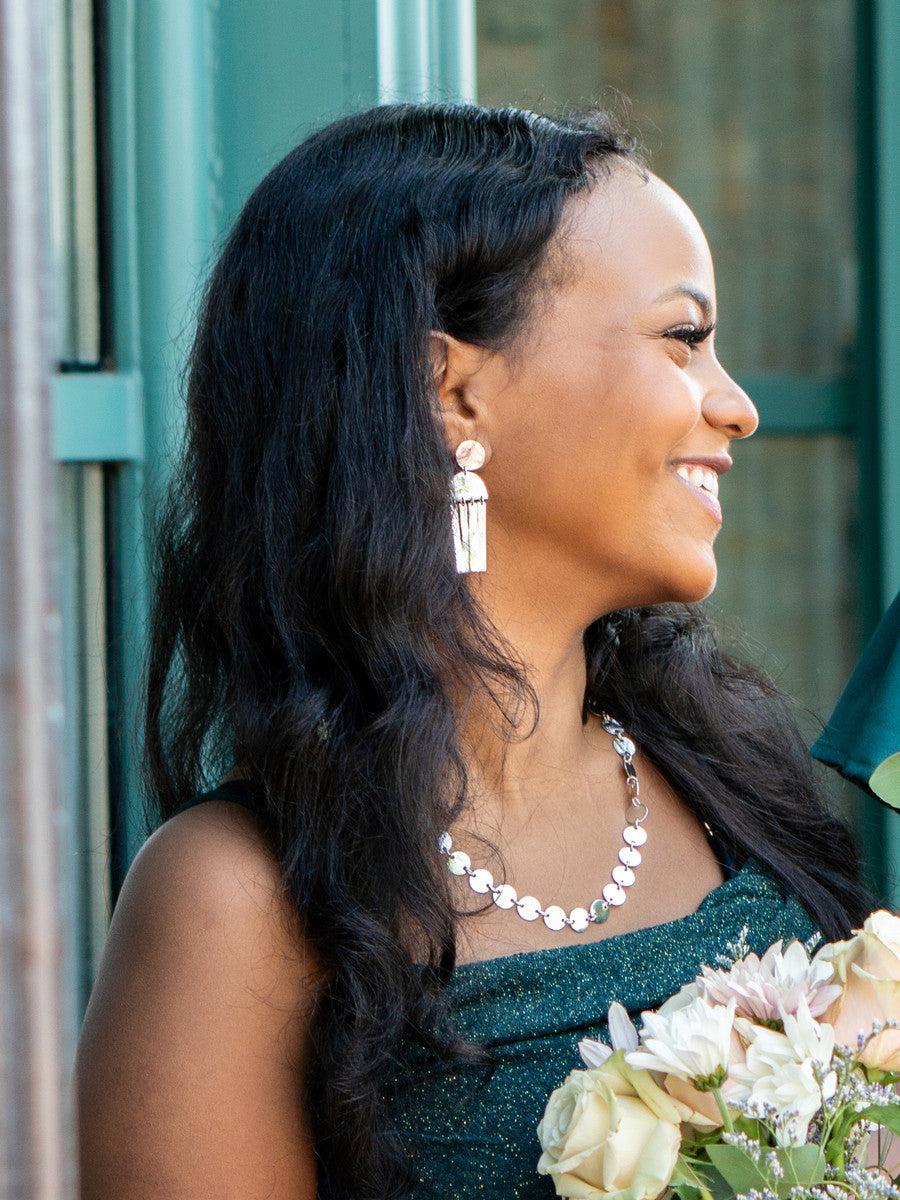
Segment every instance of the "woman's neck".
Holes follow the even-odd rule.
[[[581,786],[595,775],[599,758],[606,764],[609,738],[600,731],[598,721],[583,718],[586,671],[582,629],[564,634],[556,623],[495,620],[516,661],[522,664],[537,704],[526,706],[517,729],[513,734],[489,700],[472,703],[464,732],[474,800],[500,806],[507,812],[532,808],[537,803],[551,803],[554,795],[572,795],[573,783]]]

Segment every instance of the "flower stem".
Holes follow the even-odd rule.
[[[734,1133],[734,1126],[730,1114],[721,1092],[721,1088],[715,1087],[713,1091],[723,1122],[723,1125],[727,1132]]]
[[[839,1177],[842,1181],[845,1177],[845,1148],[842,1142],[839,1148],[836,1158],[835,1167],[839,1173]]]

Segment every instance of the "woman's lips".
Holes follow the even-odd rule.
[[[718,496],[718,471],[711,466],[697,462],[682,461],[675,466],[675,473],[714,518],[718,525],[722,524],[722,511]]]

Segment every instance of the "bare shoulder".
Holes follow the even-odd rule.
[[[169,820],[149,838],[136,857],[120,895],[110,933],[110,943],[114,949],[120,936],[119,926],[127,926],[131,934],[163,938],[181,948],[184,939],[172,939],[173,927],[183,934],[194,933],[211,950],[210,939],[224,939],[231,951],[252,950],[259,938],[270,951],[281,951],[286,959],[300,965],[307,954],[299,919],[281,892],[281,871],[252,814],[238,805],[223,801],[212,801],[195,807]]]
[[[83,1028],[76,1069],[81,1129],[83,1200],[226,1197],[304,1200],[315,1195],[314,1154],[302,1093],[309,1052],[308,1024],[319,981],[318,965],[304,942],[300,920],[282,894],[279,868],[251,814],[228,802],[209,802],[174,817],[150,838],[136,858],[119,898],[102,964]]]

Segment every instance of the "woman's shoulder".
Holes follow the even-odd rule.
[[[116,907],[115,919],[142,919],[161,923],[165,917],[176,919],[179,927],[194,923],[214,934],[218,929],[234,938],[247,937],[250,947],[261,939],[279,947],[285,960],[302,961],[312,969],[312,957],[304,938],[300,918],[284,891],[281,867],[266,834],[264,818],[254,789],[240,780],[227,780],[212,791],[195,796],[181,805],[144,843],[132,863]],[[153,912],[160,903],[165,910]]]
[[[283,889],[281,868],[251,803],[235,803],[241,787],[228,784],[202,798],[207,802],[185,805],[150,836],[135,857],[119,896],[109,934],[111,949],[127,939],[132,946],[149,941],[154,947],[170,942],[169,952],[181,956],[186,969],[197,963],[214,964],[217,972],[265,971],[284,1001],[300,1001],[305,990],[314,986],[318,975],[316,958],[305,938],[300,917]]]
[[[230,784],[183,806],[148,838],[134,859],[117,902],[111,937],[119,920],[162,925],[166,919],[176,919],[179,927],[196,924],[213,936],[227,936],[235,940],[246,934],[277,944],[288,957],[307,957],[300,920],[283,891],[281,869],[248,793]]]
[[[166,821],[148,840],[135,858],[119,897],[79,1047],[77,1074],[82,1121],[82,1172],[89,1197],[200,1196],[217,1192],[278,1197],[315,1195],[312,1138],[302,1104],[302,1082],[309,1053],[309,1019],[319,980],[315,958],[304,940],[299,919],[283,893],[279,867],[253,814],[220,798],[188,809]]]

